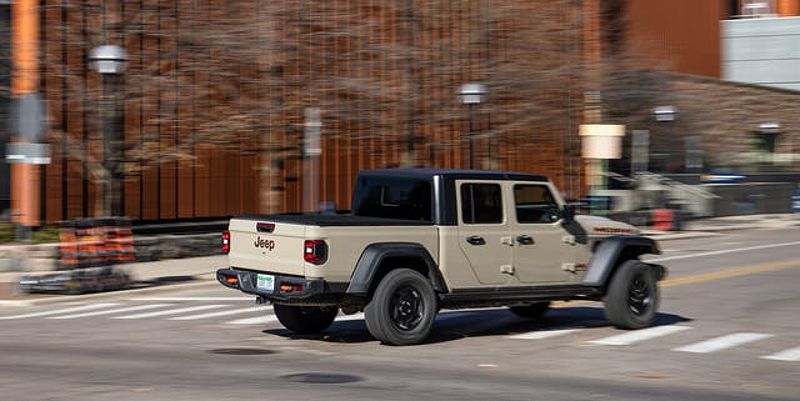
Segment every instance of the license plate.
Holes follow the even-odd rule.
[[[257,274],[257,279],[256,288],[261,291],[272,292],[274,289],[274,276],[265,274]]]

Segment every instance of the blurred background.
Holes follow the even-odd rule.
[[[4,238],[57,238],[56,226],[78,219],[125,215],[134,226],[161,225],[171,230],[183,223],[213,224],[233,215],[348,209],[355,176],[360,169],[413,166],[512,170],[545,174],[572,200],[582,200],[596,212],[642,225],[654,224],[653,210],[670,209],[678,219],[761,213],[791,213],[800,175],[800,0],[674,0],[666,2],[622,0],[458,1],[393,0],[279,1],[231,0],[0,0],[0,129],[7,163],[0,164],[0,201]]]

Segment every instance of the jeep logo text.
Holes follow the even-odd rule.
[[[273,240],[261,239],[259,235],[254,242],[254,246],[257,248],[263,248],[270,251],[274,250],[275,246],[275,241]]]

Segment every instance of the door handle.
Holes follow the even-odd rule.
[[[517,237],[516,238],[517,242],[522,245],[530,245],[534,244],[534,239],[531,237],[527,235],[521,235]]]
[[[486,243],[484,238],[476,235],[472,235],[474,236],[467,237],[466,240],[469,243],[473,245],[485,245],[485,243]]]

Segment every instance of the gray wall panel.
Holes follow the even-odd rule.
[[[744,20],[732,20],[722,21],[722,62],[723,78],[728,80],[765,85],[787,89],[797,89],[800,84],[800,16],[789,18],[763,18]]]

